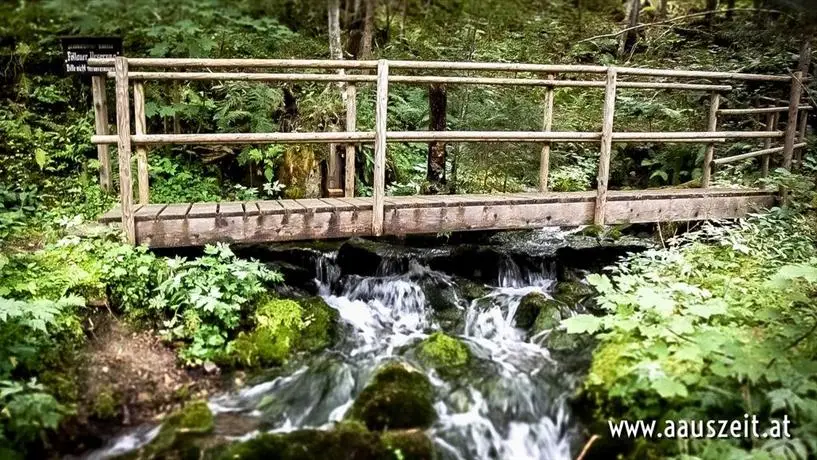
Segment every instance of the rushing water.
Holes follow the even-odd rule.
[[[471,349],[472,359],[468,371],[457,377],[443,379],[432,369],[424,369],[435,389],[438,419],[428,431],[440,458],[447,460],[487,459],[569,459],[579,443],[578,424],[571,415],[567,399],[578,383],[578,377],[564,370],[563,365],[525,331],[514,326],[514,318],[522,297],[534,291],[548,296],[555,284],[552,268],[543,263],[539,268],[520,267],[509,256],[499,264],[498,277],[484,296],[469,302],[460,297],[451,276],[428,268],[416,260],[384,258],[374,276],[341,275],[333,253],[317,257],[315,273],[318,292],[339,314],[342,330],[338,344],[330,350],[284,369],[271,380],[211,399],[210,406],[213,413],[252,418],[263,431],[288,431],[300,428],[330,428],[333,422],[340,421],[380,364],[393,359],[411,360],[411,347],[437,329],[457,336]],[[462,319],[459,323],[441,323],[427,298],[429,286],[448,292]],[[118,440],[115,450],[119,452],[137,447],[155,434],[155,429],[135,432]],[[254,437],[259,431],[252,431],[237,439]],[[423,368],[420,362],[412,362],[416,367]]]

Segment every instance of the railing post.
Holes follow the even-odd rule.
[[[597,195],[595,208],[594,225],[604,225],[606,208],[607,193],[612,144],[612,137],[613,131],[617,81],[617,73],[616,68],[610,67],[607,72],[605,92],[601,138],[601,145],[597,181]]]
[[[549,169],[549,159],[551,146],[551,142],[547,141],[543,145],[540,158],[540,192],[547,192]],[[555,88],[552,86],[545,86],[544,114],[543,125],[543,131],[548,132],[552,131],[552,126],[554,99],[554,94]],[[554,80],[555,77],[552,73],[547,76],[547,80]]]
[[[109,131],[109,126],[107,104],[107,100],[105,88],[105,75],[95,75],[91,77],[92,83],[92,92],[95,122],[95,133],[98,135],[107,135]],[[106,192],[112,191],[111,182],[111,172],[109,146],[106,144],[97,144],[97,150],[99,165],[99,173],[100,187]]]
[[[122,221],[123,228],[127,241],[133,245],[136,241],[133,202],[133,196],[131,170],[131,147],[130,124],[129,89],[128,64],[127,58],[120,56],[115,58],[116,104],[118,147],[118,160],[120,180],[120,190]]]
[[[798,116],[798,128],[797,143],[801,143],[806,142],[806,136],[808,117],[808,110],[801,110]],[[803,153],[804,148],[796,149],[795,156],[795,161],[798,167],[802,167]]]
[[[767,124],[766,131],[775,131],[779,120],[779,113],[769,113],[767,116]],[[771,154],[763,155],[761,162],[761,177],[767,177],[769,173],[770,163]],[[764,145],[764,149],[770,149],[772,145],[772,138],[766,138]]]
[[[788,112],[788,118],[784,138],[783,162],[782,167],[791,171],[795,139],[797,132],[798,109],[800,102],[802,87],[801,83],[803,75],[802,72],[798,71],[793,73]]]
[[[145,205],[149,203],[149,178],[148,173],[147,150],[146,146],[142,145],[137,145],[136,150],[138,175],[137,173],[139,204]],[[144,86],[142,82],[134,82],[133,86],[134,92],[134,121],[136,134],[147,134],[146,129],[145,99]]]
[[[354,197],[355,191],[355,166],[356,146],[352,143],[347,143],[345,149],[345,191],[344,195],[347,197]],[[357,91],[354,83],[349,82],[346,87],[346,132],[356,132],[356,119],[357,111],[356,107]]]
[[[713,166],[712,162],[714,158],[715,142],[711,142],[706,145],[705,155],[702,167],[701,188],[708,188],[711,181]],[[708,118],[707,131],[709,132],[713,132],[717,131],[718,116],[718,112],[720,101],[720,94],[717,92],[712,92],[710,96],[710,106]]]
[[[388,75],[389,69],[387,60],[379,60],[377,70],[376,116],[375,127],[373,197],[373,211],[372,232],[374,236],[380,236],[383,230],[384,210],[385,179],[386,141],[388,94]]]

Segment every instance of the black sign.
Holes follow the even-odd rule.
[[[122,51],[122,37],[62,37],[62,44],[65,55],[66,71],[73,74],[101,74],[111,69],[109,68],[87,66],[87,62],[89,58],[112,58],[121,55]]]

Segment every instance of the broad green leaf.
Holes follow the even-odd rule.
[[[672,380],[667,377],[659,377],[651,382],[651,386],[662,398],[669,399],[677,396],[686,397],[688,393],[686,386],[679,382]]]
[[[566,319],[561,322],[566,328],[568,333],[575,334],[587,333],[592,334],[599,330],[602,326],[603,322],[603,318],[585,314],[579,314]]]

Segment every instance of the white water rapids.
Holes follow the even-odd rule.
[[[514,316],[522,298],[533,291],[548,295],[554,285],[554,278],[546,266],[537,271],[523,270],[509,258],[500,268],[500,276],[484,297],[468,302],[457,297],[457,290],[451,288],[461,319],[453,331],[450,326],[445,332],[461,339],[470,349],[472,356],[468,372],[461,377],[444,379],[432,369],[426,369],[418,361],[410,364],[425,370],[435,390],[437,421],[426,431],[435,444],[439,458],[446,460],[493,459],[569,460],[578,440],[577,427],[571,418],[566,399],[577,383],[577,378],[565,374],[546,348],[530,341],[527,331],[514,327]],[[342,328],[338,344],[332,349],[283,370],[277,377],[263,383],[211,399],[210,406],[215,414],[226,413],[257,419],[265,431],[289,431],[301,428],[331,428],[333,422],[340,421],[381,363],[393,359],[412,360],[404,352],[433,332],[442,328],[426,298],[427,285],[453,287],[452,278],[412,261],[403,273],[386,259],[374,277],[347,276],[338,282],[339,274],[331,254],[320,258],[316,268],[316,280],[321,295],[330,306],[338,311]],[[129,435],[97,457],[134,448],[150,439],[147,431],[139,440]],[[245,434],[243,439],[257,435],[258,431]]]

